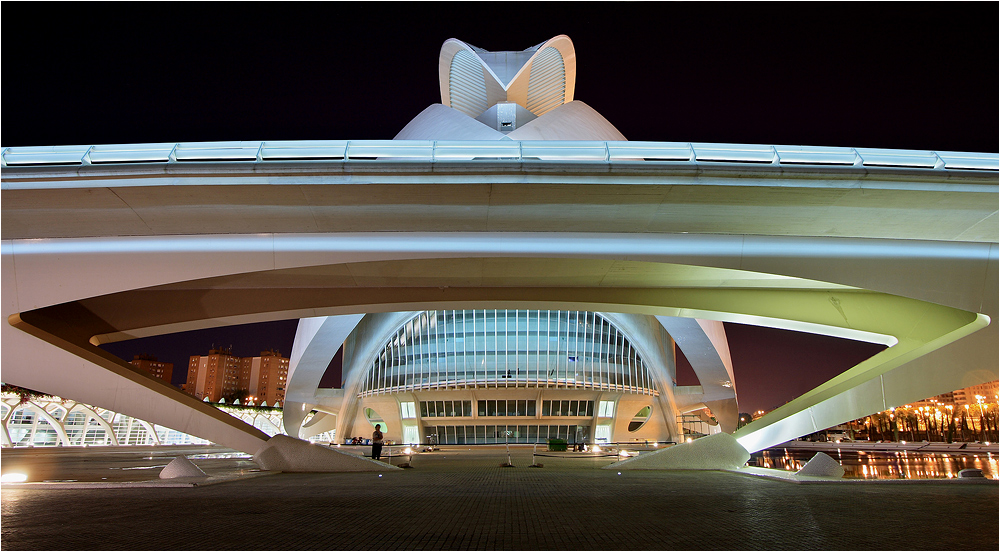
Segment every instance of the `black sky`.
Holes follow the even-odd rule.
[[[840,146],[998,152],[998,5],[994,3],[772,3],[421,3],[376,3],[222,3],[4,4],[2,124],[4,146],[234,140],[389,139],[426,106],[439,101],[437,58],[441,43],[452,36],[490,50],[520,50],[562,33],[573,38],[577,56],[576,98],[595,108],[631,140]],[[233,345],[239,355],[274,348],[290,353],[294,321],[256,327],[220,329],[173,347],[151,340],[119,353],[147,352],[186,360],[188,354],[205,354],[211,345]],[[772,407],[770,395],[756,404],[741,386],[741,410]],[[817,383],[830,377],[816,367]]]

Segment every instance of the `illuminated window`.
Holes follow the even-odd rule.
[[[598,417],[614,417],[614,401],[600,401]]]

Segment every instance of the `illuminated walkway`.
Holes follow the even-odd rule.
[[[3,549],[361,549],[656,550],[663,549],[994,550],[998,547],[998,485],[989,482],[925,481],[909,484],[794,484],[721,472],[617,471],[594,469],[596,460],[544,458],[545,468],[531,470],[529,451],[515,451],[514,468],[498,467],[505,456],[502,448],[482,448],[473,455],[455,455],[446,449],[413,458],[414,469],[362,474],[280,474],[191,489],[44,490],[4,488],[2,492]]]

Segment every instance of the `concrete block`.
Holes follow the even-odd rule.
[[[166,465],[159,474],[159,479],[170,479],[182,477],[207,477],[207,474],[184,456],[179,456]]]
[[[399,468],[389,464],[328,448],[284,435],[275,435],[262,446],[254,455],[253,459],[263,470],[290,472],[348,472],[394,470]]]
[[[795,475],[803,476],[842,478],[845,474],[845,470],[838,462],[828,455],[822,452],[818,452]]]
[[[655,452],[646,453],[611,464],[603,469],[678,469],[719,470],[738,469],[749,460],[750,455],[730,434],[720,433],[698,439],[691,442],[672,446]]]

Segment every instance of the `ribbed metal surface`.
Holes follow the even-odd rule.
[[[452,310],[423,312],[401,326],[374,360],[364,382],[360,396],[418,390],[468,388],[515,388],[590,389],[656,395],[658,391],[641,358],[625,336],[605,318],[594,312],[486,309],[482,310]]]
[[[562,105],[565,101],[566,82],[564,62],[559,51],[553,47],[548,47],[541,51],[532,62],[526,104],[527,109],[536,115],[540,116]]]
[[[449,90],[450,106],[472,117],[478,116],[488,108],[485,81],[481,61],[472,53],[466,50],[459,50],[452,59],[449,76]]]

